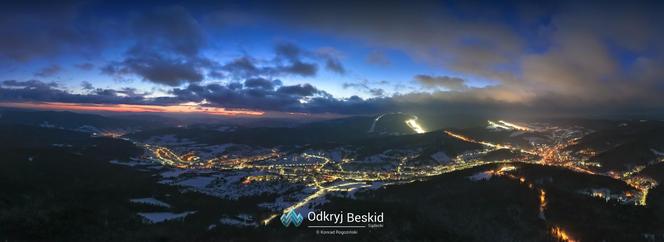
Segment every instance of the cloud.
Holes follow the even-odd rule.
[[[242,56],[222,65],[220,69],[226,72],[230,76],[236,79],[240,79],[262,77],[267,77],[286,76],[293,75],[305,77],[312,77],[316,75],[318,68],[315,63],[309,63],[296,59],[289,60],[287,64],[272,61],[258,60],[249,56]]]
[[[318,69],[318,65],[312,62],[307,62],[302,59],[311,55],[309,52],[304,50],[292,43],[288,42],[283,42],[275,45],[275,57],[274,62],[277,63],[275,67],[271,68],[273,73],[282,73],[293,74],[302,76],[307,77],[316,76]]]
[[[281,85],[281,81],[277,80],[271,81],[266,79],[260,78],[256,78],[252,79],[249,79],[244,82],[244,86],[248,88],[255,88],[271,90],[275,88],[275,86],[280,85]]]
[[[58,87],[58,84],[54,82],[44,82],[37,80],[18,81],[16,80],[6,80],[2,82],[2,86],[12,88],[17,88],[38,89],[49,89]]]
[[[569,1],[535,4],[513,2],[498,6],[492,2],[445,4],[432,1],[402,3],[389,1],[382,4],[366,3],[325,3],[271,6],[268,11],[253,11],[285,24],[358,41],[373,48],[387,48],[405,53],[418,62],[423,62],[446,71],[473,78],[491,81],[494,85],[484,88],[467,88],[465,81],[447,77],[416,78],[417,82],[426,86],[453,90],[459,93],[439,92],[411,95],[406,99],[400,95],[394,98],[400,102],[428,102],[432,109],[443,100],[450,103],[487,98],[492,102],[472,102],[481,105],[503,104],[528,106],[541,105],[540,109],[531,110],[562,109],[577,110],[592,106],[620,105],[623,111],[628,103],[635,109],[642,109],[639,103],[658,106],[663,109],[664,97],[656,94],[664,91],[661,81],[664,75],[655,71],[650,63],[664,63],[664,50],[659,43],[664,42],[664,30],[656,24],[663,21],[664,5],[641,2],[618,2],[603,4]],[[367,58],[369,63],[380,63],[384,61],[379,53],[371,53]],[[512,10],[506,11],[495,11],[506,7]],[[344,18],[337,18],[340,12],[344,12]]]
[[[324,48],[321,48],[314,52],[314,56],[324,61],[326,69],[332,72],[339,74],[346,74],[346,69],[340,60],[343,55],[341,52],[333,48],[328,47]]]
[[[219,70],[224,72],[234,79],[239,80],[250,78],[272,78],[282,76],[314,77],[318,74],[319,68],[319,63],[323,63],[326,69],[336,73],[343,74],[347,72],[338,57],[341,54],[331,48],[323,48],[316,51],[312,51],[306,50],[290,42],[279,42],[274,47],[274,57],[271,59],[260,59],[247,55],[236,58],[220,66]]]
[[[53,65],[43,68],[34,74],[35,76],[42,77],[51,77],[61,72],[62,70],[62,68],[58,65]]]
[[[306,110],[307,105],[301,102],[306,99],[321,98],[333,98],[328,94],[320,90],[309,84],[305,84],[286,86],[282,86],[279,80],[253,79],[248,79],[243,84],[235,82],[225,84],[209,84],[205,85],[191,84],[184,88],[176,88],[171,91],[172,97],[167,97],[159,98],[155,101],[162,103],[195,102],[200,102],[206,99],[211,105],[220,107],[282,111],[299,111]]]
[[[365,100],[356,96],[345,99],[336,98],[310,84],[303,84],[284,86],[277,80],[257,79],[249,79],[243,83],[233,82],[226,84],[210,84],[204,85],[192,84],[184,88],[175,88],[171,93],[172,97],[156,98],[155,102],[166,104],[184,102],[199,102],[207,100],[211,106],[231,108],[252,109],[268,111],[319,113],[354,114],[363,114],[387,111],[394,108],[394,104],[390,98],[369,99]]]
[[[87,62],[85,63],[80,63],[75,65],[75,67],[79,68],[79,69],[88,71],[94,69],[95,65],[91,63]]]
[[[125,88],[119,90],[95,88],[90,85],[83,84],[87,93],[81,94],[72,93],[61,87],[57,83],[51,82],[45,82],[38,80],[16,81],[18,80],[6,80],[0,83],[0,101],[23,102],[60,102],[83,103],[116,104],[143,104],[148,102],[146,96],[150,93],[138,93],[135,89]]]
[[[87,55],[85,59],[98,56],[109,47],[115,51],[124,48],[119,57],[108,60],[97,66],[91,63],[81,63],[73,65],[78,69],[87,70],[98,68],[102,74],[108,75],[120,80],[137,79],[165,86],[175,87],[200,82],[206,79],[222,79],[231,78],[237,80],[252,78],[266,78],[271,79],[282,76],[315,77],[322,67],[332,72],[343,74],[346,70],[340,60],[340,52],[328,47],[315,50],[306,50],[293,43],[281,42],[274,45],[274,55],[272,59],[259,60],[249,56],[241,57],[227,63],[221,63],[204,55],[204,51],[216,46],[211,46],[208,39],[210,19],[203,16],[193,16],[187,5],[156,6],[128,11],[118,11],[113,14],[93,14],[96,10],[112,6],[104,3],[73,3],[58,4],[39,3],[34,6],[16,3],[9,4],[0,11],[0,33],[7,37],[0,40],[0,57],[14,61],[26,61],[60,56],[75,57]],[[57,73],[61,67],[52,66],[34,74],[39,77],[48,77]],[[32,31],[38,29],[43,31]]]
[[[198,67],[199,65],[196,60],[192,60],[169,58],[165,57],[160,54],[152,53],[147,53],[143,55],[133,55],[119,62],[113,62],[109,63],[101,69],[103,73],[114,76],[137,75],[148,81],[169,86],[177,86],[191,82],[199,82],[203,80],[204,76]]]
[[[549,46],[545,51],[525,54],[519,66],[522,78],[516,88],[539,94],[554,95],[561,97],[558,103],[571,100],[581,104],[598,104],[611,102],[634,103],[642,102],[649,103],[662,103],[663,99],[655,94],[664,91],[663,87],[654,83],[660,83],[664,75],[646,76],[647,70],[640,69],[639,60],[649,60],[661,63],[664,58],[664,49],[653,48],[653,43],[664,41],[664,32],[653,23],[664,20],[657,12],[662,10],[662,5],[650,6],[635,4],[607,4],[598,9],[594,6],[582,4],[565,5],[565,11],[555,14],[547,32]]]
[[[409,56],[415,63],[474,80],[487,80],[496,85],[473,89],[463,80],[450,76],[414,76],[415,82],[425,87],[440,89],[420,93],[421,89],[409,89],[397,84],[399,94],[387,98],[382,86],[372,83],[346,83],[342,87],[355,89],[376,97],[365,99],[354,97],[343,99],[335,98],[317,87],[315,77],[322,71],[343,74],[359,72],[343,65],[344,53],[329,47],[308,50],[311,43],[278,42],[271,56],[244,55],[223,63],[203,54],[212,48],[205,14],[178,6],[135,9],[111,16],[89,11],[107,6],[103,4],[5,4],[0,12],[0,60],[22,62],[38,60],[48,64],[52,57],[99,56],[105,47],[122,48],[117,57],[103,64],[82,63],[75,66],[81,69],[99,68],[103,73],[119,78],[136,78],[168,87],[174,96],[150,99],[140,92],[120,89],[100,89],[84,85],[84,94],[73,93],[54,83],[35,81],[6,81],[2,83],[0,99],[148,103],[154,104],[195,100],[207,97],[215,100],[213,105],[315,112],[372,113],[387,110],[410,110],[486,112],[493,110],[520,110],[538,112],[561,112],[643,110],[664,109],[663,90],[664,30],[657,24],[664,21],[662,4],[559,2],[532,4],[517,2],[495,4],[491,2],[450,4],[434,2],[401,3],[388,1],[380,3],[300,2],[296,4],[281,3],[255,9],[239,7],[241,19],[250,20],[252,26],[260,26],[267,21],[275,26],[313,32],[355,43],[369,50],[387,50]],[[366,57],[369,64],[390,65],[390,60],[383,52],[373,51]],[[276,79],[308,77],[311,84],[284,86]],[[43,78],[58,72],[45,69],[34,73]],[[210,79],[229,79],[230,83],[212,83]]]
[[[340,74],[345,74],[346,72],[345,68],[343,66],[338,60],[334,59],[327,59],[325,63],[326,63],[326,68],[331,71]]]
[[[376,88],[369,86],[375,84],[380,85],[384,85],[388,83],[385,81],[374,82],[370,82],[367,80],[362,80],[356,83],[343,83],[341,88],[345,89],[352,88],[359,91],[368,93],[372,95],[373,96],[378,97],[385,96],[385,92],[384,89],[380,88]]]
[[[322,93],[321,91],[309,84],[297,84],[299,85],[285,86],[279,87],[276,92],[282,94],[293,96],[305,97],[312,96],[315,94],[319,94]]]
[[[425,87],[430,88],[443,88],[452,91],[456,91],[463,90],[469,88],[465,85],[466,81],[458,77],[440,76],[420,75],[416,75],[414,78],[416,82]]]
[[[281,58],[286,59],[291,61],[295,61],[300,59],[303,53],[303,51],[299,47],[292,43],[288,42],[281,42],[276,45],[274,49],[275,49],[275,53],[277,56],[277,58]]]
[[[384,52],[375,50],[373,51],[372,51],[367,55],[366,60],[367,63],[379,66],[389,66],[391,63],[390,59],[386,56]]]
[[[244,56],[235,59],[223,65],[222,69],[230,74],[236,78],[236,79],[249,78],[255,77],[267,74],[269,72],[265,69],[256,65],[256,60],[249,56]]]
[[[493,10],[496,6],[489,4],[480,4],[471,8],[466,8],[472,4],[461,3],[454,9],[445,4],[433,1],[425,1],[414,3],[390,2],[377,4],[371,2],[359,3],[324,3],[275,6],[266,11],[256,13],[277,19],[285,23],[354,39],[364,40],[368,45],[376,47],[389,47],[403,51],[414,58],[426,61],[434,65],[462,71],[474,70],[483,75],[491,76],[503,73],[499,67],[516,65],[515,61],[524,47],[524,40],[518,35],[513,26],[508,25],[504,19],[509,18],[508,14]],[[344,18],[337,17],[340,12],[344,12]],[[489,14],[479,14],[485,12]]]
[[[315,62],[322,62],[327,70],[340,74],[345,74],[346,70],[340,60],[341,52],[333,48],[328,47],[320,48],[314,51],[306,50],[290,42],[282,42],[275,45],[275,55],[276,53],[275,61],[280,64],[284,61],[289,62],[291,67],[286,66],[280,67],[287,70],[290,69],[297,69],[304,70],[301,72],[294,72],[292,73],[300,74],[304,76],[312,76],[316,74],[318,66]],[[310,61],[306,63],[305,59]],[[298,66],[298,68],[292,68]]]
[[[141,49],[152,48],[168,51],[186,57],[197,57],[202,48],[206,46],[206,39],[202,28],[198,22],[185,8],[177,6],[169,7],[158,7],[152,11],[148,11],[134,19],[131,24],[131,29],[138,45]]]
[[[89,82],[87,81],[83,81],[81,84],[82,89],[85,90],[90,90],[94,89],[93,85]]]
[[[202,82],[206,77],[216,79],[231,78],[237,80],[241,80],[253,78],[272,78],[283,76],[315,77],[319,70],[319,63],[324,64],[326,69],[336,73],[344,74],[346,70],[339,59],[340,53],[332,48],[322,48],[316,51],[306,50],[290,42],[280,42],[274,45],[274,57],[270,59],[258,59],[248,55],[241,56],[225,63],[221,63],[202,55],[202,50],[208,47],[206,34],[199,22],[182,7],[171,7],[167,8],[157,8],[131,20],[129,25],[132,39],[134,43],[125,53],[121,60],[110,61],[100,68],[102,73],[121,79],[137,76],[143,80],[163,85],[176,87],[185,84]]]
[[[279,66],[276,70],[275,68],[276,73],[285,73],[294,74],[306,77],[310,77],[315,76],[318,70],[318,68],[316,64],[308,63],[300,61],[294,61],[289,64],[284,66]]]
[[[200,55],[201,50],[206,46],[206,39],[202,29],[197,20],[182,7],[159,7],[136,17],[129,24],[134,43],[126,52],[122,60],[118,61],[112,61],[101,67],[102,73],[120,78],[128,76],[137,76],[146,81],[168,86],[178,86],[186,83],[199,82],[205,78],[204,69],[214,67],[217,63]]]
[[[374,96],[384,96],[385,94],[385,93],[384,89],[376,88],[371,88],[373,89],[369,89],[369,92]]]
[[[48,83],[37,80],[20,81],[12,80],[4,80],[0,89],[0,100],[7,101],[29,101],[52,100],[56,100],[67,99],[68,93],[58,88],[57,83]]]
[[[104,24],[94,21],[88,21],[78,14],[82,6],[71,2],[29,2],[6,2],[0,10],[0,37],[0,59],[18,62],[27,62],[35,59],[53,57],[58,55],[75,53],[79,54],[96,53],[105,42],[101,31]]]
[[[208,78],[216,80],[223,79],[227,78],[226,77],[226,76],[223,72],[216,70],[212,70],[207,73]]]
[[[175,88],[170,92],[171,96],[151,97],[149,93],[130,88],[110,89],[95,88],[91,85],[81,94],[70,92],[54,83],[35,80],[21,81],[7,80],[0,83],[0,102],[47,102],[111,104],[176,105],[187,102],[198,102],[207,101],[206,106],[215,107],[269,111],[317,113],[328,113],[352,115],[391,112],[403,112],[427,114],[436,114],[443,110],[446,115],[481,115],[497,117],[529,117],[546,114],[546,117],[575,114],[613,114],[624,111],[635,112],[652,112],[653,108],[657,109],[658,103],[643,103],[605,102],[601,105],[578,105],[578,100],[569,100],[565,102],[558,102],[561,96],[549,95],[540,97],[535,101],[528,103],[502,101],[502,97],[495,95],[504,91],[499,88],[475,88],[462,92],[446,92],[398,94],[391,97],[380,97],[364,99],[354,96],[347,98],[336,98],[310,84],[283,86],[275,80],[271,82],[275,85],[271,90],[265,81],[249,81],[249,84],[236,82],[221,84],[216,83],[203,85],[191,84],[183,88]],[[638,109],[632,107],[640,105]]]

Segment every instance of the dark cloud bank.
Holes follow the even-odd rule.
[[[85,93],[73,93],[61,87],[56,83],[33,80],[26,81],[6,80],[0,83],[0,101],[24,102],[60,102],[110,104],[174,105],[186,102],[199,102],[207,101],[207,105],[240,109],[253,109],[269,111],[320,113],[363,114],[379,111],[386,111],[390,109],[390,99],[378,99],[364,100],[356,96],[346,99],[337,99],[309,84],[304,84],[285,86],[278,80],[248,79],[243,82],[234,82],[227,84],[209,84],[205,85],[191,84],[184,88],[175,88],[170,91],[171,96],[167,97],[149,98],[150,93],[138,91],[132,88],[124,88],[119,90],[96,88],[87,82],[81,83]]]

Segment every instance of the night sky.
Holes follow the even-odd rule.
[[[655,2],[613,1],[528,2],[467,1],[420,2],[358,1],[273,1],[151,2],[89,1],[81,2],[49,1],[41,2],[19,1],[0,3],[0,106],[9,107],[94,111],[202,112],[219,115],[262,115],[291,113],[313,115],[360,115],[393,112],[435,113],[440,112],[467,114],[486,112],[587,115],[650,114],[664,112],[664,6]]]

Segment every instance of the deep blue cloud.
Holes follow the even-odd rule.
[[[244,86],[248,88],[256,88],[270,90],[274,89],[275,85],[281,85],[281,82],[278,80],[271,81],[266,79],[260,78],[255,78],[253,79],[249,79],[244,82]]]
[[[157,53],[143,53],[139,54],[133,54],[127,57],[122,62],[112,62],[101,68],[101,71],[106,74],[121,77],[128,75],[137,75],[148,81],[169,86],[178,86],[185,83],[199,82],[203,80],[204,76],[198,66],[197,60],[193,60],[173,58],[169,58]]]
[[[90,85],[87,88],[88,93],[80,94],[74,94],[60,87],[57,83],[51,82],[44,82],[37,80],[20,81],[14,80],[5,80],[0,83],[0,101],[22,102],[26,101],[31,102],[60,102],[83,103],[112,104],[145,104],[150,102],[145,97],[149,93],[139,93],[136,89],[128,88],[124,88],[120,90],[95,88]]]

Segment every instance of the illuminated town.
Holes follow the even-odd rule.
[[[531,164],[560,167],[575,172],[604,176],[623,181],[632,188],[626,191],[612,191],[608,189],[596,188],[577,191],[582,194],[607,201],[612,200],[635,206],[645,206],[649,189],[657,185],[656,181],[636,174],[645,167],[639,166],[631,170],[620,173],[616,171],[598,172],[601,165],[588,161],[591,150],[575,155],[564,149],[574,144],[589,131],[578,128],[563,128],[540,123],[514,123],[502,121],[488,121],[484,132],[509,132],[513,136],[526,136],[530,134],[544,134],[551,139],[544,140],[532,139],[527,144],[495,143],[476,139],[452,130],[428,131],[446,135],[460,141],[477,144],[484,148],[465,151],[454,157],[449,157],[442,151],[428,157],[433,162],[425,163],[417,161],[421,150],[415,149],[386,150],[381,153],[367,156],[356,160],[353,147],[343,146],[331,149],[306,149],[302,151],[293,151],[293,147],[278,147],[266,148],[235,144],[206,145],[170,136],[154,137],[141,144],[147,152],[144,158],[173,168],[162,174],[162,183],[186,187],[193,190],[228,199],[232,199],[266,193],[278,195],[274,202],[258,205],[275,212],[270,216],[261,219],[261,223],[266,226],[276,217],[293,209],[309,211],[326,202],[325,195],[333,194],[352,198],[356,192],[412,182],[447,173],[489,164],[505,163],[496,170],[488,170],[473,176],[474,181],[500,176],[515,180],[540,194],[540,219],[546,220],[547,191],[524,178],[512,174],[522,164]],[[497,160],[483,160],[484,155],[499,150],[509,150],[521,155],[509,159]],[[405,124],[412,129],[414,136],[427,133],[414,117],[405,120]],[[559,225],[551,224],[552,235],[562,240],[573,241]],[[381,116],[367,130],[372,132]],[[193,173],[180,179],[177,174]]]

